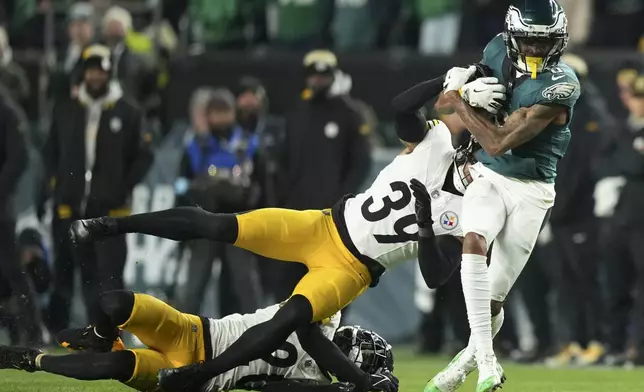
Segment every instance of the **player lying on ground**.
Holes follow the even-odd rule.
[[[475,155],[479,162],[471,168],[475,180],[465,193],[463,201],[463,229],[465,233],[462,264],[462,281],[471,330],[470,344],[454,360],[427,385],[426,392],[451,392],[459,389],[468,375],[478,366],[479,374],[477,392],[496,391],[503,382],[503,373],[494,354],[492,342],[493,316],[499,315],[504,301],[527,261],[554,201],[557,162],[563,157],[570,139],[569,125],[580,90],[579,83],[573,71],[559,60],[567,44],[567,25],[564,10],[553,0],[523,0],[507,10],[505,32],[493,39],[484,50],[483,61],[508,90],[508,102],[503,108],[509,115],[502,125],[495,124],[474,111],[461,97],[468,97],[461,88],[474,70],[459,68],[451,69],[446,79],[445,90],[436,104],[436,109],[455,111],[483,148]],[[491,251],[489,270],[486,255],[493,240],[495,245]]]
[[[196,365],[165,379],[163,386],[173,390],[196,389],[210,379],[229,370],[275,352],[292,332],[313,322],[324,320],[343,308],[368,288],[376,285],[383,272],[401,262],[418,257],[429,286],[434,288],[446,281],[460,261],[444,257],[436,245],[435,234],[459,235],[460,196],[446,185],[446,180],[453,181],[453,172],[463,173],[463,167],[454,168],[453,160],[455,153],[448,128],[437,120],[421,126],[420,133],[412,139],[401,133],[401,138],[409,142],[409,153],[397,157],[379,174],[369,190],[356,196],[346,196],[330,210],[298,211],[272,208],[237,214],[212,214],[197,208],[180,208],[119,218],[105,217],[74,222],[70,230],[74,241],[90,241],[127,233],[141,233],[181,241],[203,238],[232,244],[269,258],[303,263],[310,269],[296,287],[291,297],[270,320],[248,330],[221,355],[200,365]],[[433,83],[433,96],[438,95],[442,88],[441,83]]]
[[[280,309],[278,304],[247,315],[236,314],[220,319],[212,319],[181,313],[154,297],[127,291],[112,291],[102,295],[101,302],[105,322],[83,329],[62,331],[58,338],[64,346],[81,352],[69,355],[46,355],[35,349],[0,346],[0,368],[19,369],[33,372],[38,370],[82,380],[114,379],[140,391],[156,391],[158,372],[163,369],[159,376],[171,374],[173,368],[196,363],[215,357],[229,347],[245,331],[271,318]],[[276,352],[221,374],[207,382],[205,391],[225,391],[233,389],[245,389],[292,392],[321,392],[360,391],[377,384],[384,386],[380,390],[397,390],[397,381],[390,373],[393,369],[393,356],[390,346],[379,335],[357,327],[338,328],[340,317],[338,313],[322,324],[312,324],[289,336]],[[137,336],[149,348],[125,350],[119,335],[120,328]],[[338,380],[352,383],[332,384],[328,372],[336,376]]]

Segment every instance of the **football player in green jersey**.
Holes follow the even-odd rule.
[[[463,202],[462,225],[465,235],[462,260],[462,282],[471,330],[469,346],[459,353],[450,364],[427,384],[425,392],[451,392],[460,388],[468,374],[478,367],[480,372],[476,392],[490,392],[499,389],[504,380],[503,371],[496,359],[492,346],[492,337],[499,329],[503,319],[502,306],[509,291],[528,260],[548,211],[554,203],[554,184],[557,162],[563,157],[570,139],[569,123],[580,92],[579,83],[573,71],[560,60],[568,40],[566,15],[556,0],[519,0],[507,12],[504,32],[493,39],[484,50],[483,63],[492,69],[494,77],[465,84],[474,71],[473,67],[451,69],[446,76],[443,93],[435,105],[442,112],[455,111],[483,148],[475,155],[479,162],[471,168],[476,177],[465,193]],[[499,83],[506,88],[507,101],[500,104],[506,112],[505,120],[495,123],[475,111],[469,96],[490,89],[498,89]],[[494,240],[489,269],[486,264],[486,253]]]

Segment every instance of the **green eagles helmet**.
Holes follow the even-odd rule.
[[[530,74],[532,78],[536,79],[538,73],[542,72],[556,65],[568,43],[567,18],[563,9],[555,0],[516,0],[522,6],[510,6],[506,15],[504,37],[507,52],[516,69],[523,73]]]

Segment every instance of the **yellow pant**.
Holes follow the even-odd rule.
[[[200,362],[205,360],[204,332],[201,318],[196,316],[182,313],[161,301],[151,296],[137,293],[132,313],[128,321],[118,327],[137,336],[148,348],[130,350],[135,354],[136,362],[133,377],[124,384],[140,391],[150,392],[157,391],[157,374],[160,369],[167,368],[175,368]]]
[[[313,308],[313,322],[321,321],[341,310],[366,290],[371,282],[371,277],[368,270],[346,247],[342,241],[329,211],[312,210],[302,211],[268,208],[237,215],[239,233],[235,245],[265,257],[285,261],[305,263],[309,270],[293,291],[293,295],[302,295],[309,300]]]

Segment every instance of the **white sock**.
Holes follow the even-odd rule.
[[[492,333],[491,310],[490,304],[491,298],[491,291],[487,265],[487,257],[474,254],[462,254],[461,274],[463,289],[471,332],[471,337],[470,342],[475,345],[477,356],[477,362],[491,355],[494,355],[492,344]],[[470,349],[471,344],[468,344],[468,352]]]

